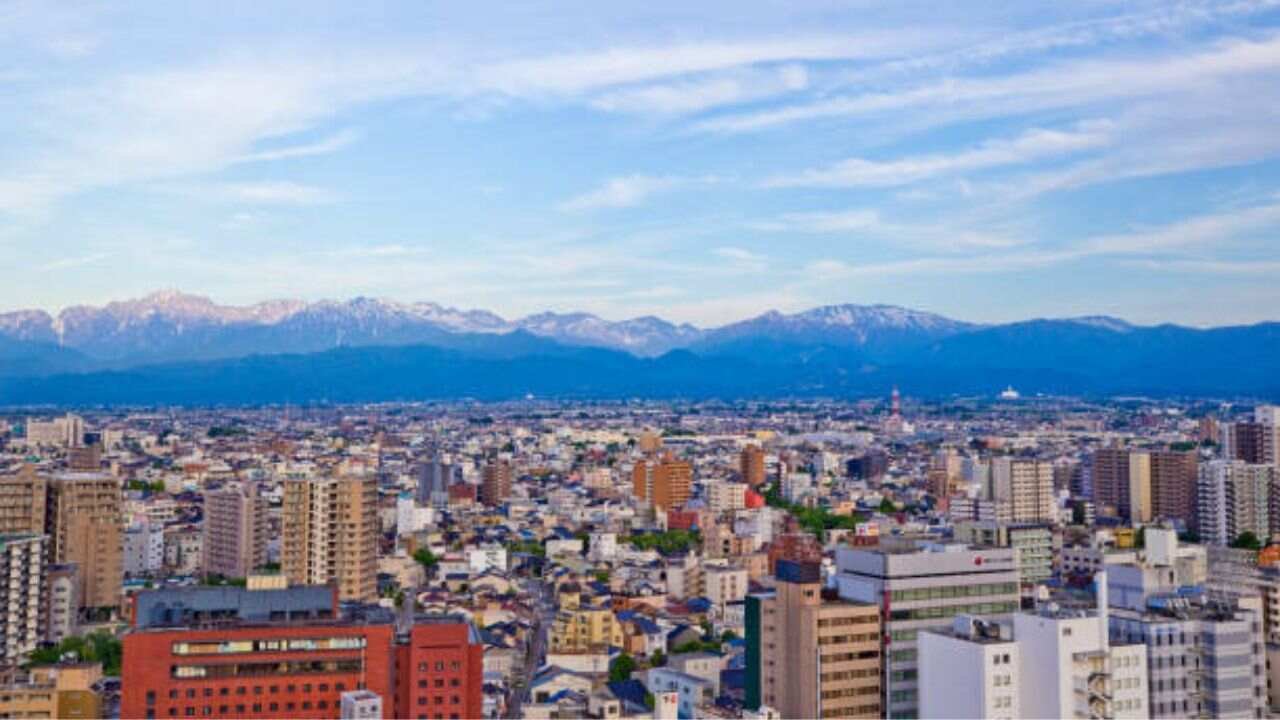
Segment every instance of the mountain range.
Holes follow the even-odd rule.
[[[1275,397],[1280,385],[1280,323],[1201,329],[1172,325],[1138,326],[1110,317],[1043,319],[995,325],[969,323],[891,305],[835,305],[789,314],[774,311],[720,327],[700,328],[649,316],[613,322],[585,313],[542,313],[512,320],[484,310],[461,310],[432,303],[402,303],[365,298],[314,302],[276,300],[240,307],[219,305],[206,298],[169,291],[99,307],[76,306],[54,315],[34,309],[0,314],[0,404],[183,404],[342,401],[461,397],[496,399],[528,394],[585,397],[860,395],[885,392],[894,384],[916,394],[993,393],[1010,383],[1025,392]]]

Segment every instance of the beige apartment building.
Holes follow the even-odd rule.
[[[74,564],[78,574],[78,595],[81,608],[114,607],[119,605],[123,579],[120,481],[114,477],[100,473],[65,473],[46,478],[28,466],[16,474],[0,478],[0,534],[35,533],[49,536],[48,561],[58,565]]]
[[[119,480],[112,476],[98,473],[68,473],[54,476],[49,483],[47,532],[51,538],[51,561],[58,564],[75,564],[79,569],[81,579],[80,596],[81,606],[86,608],[115,607],[120,605],[123,581],[121,509],[122,500]]]
[[[787,718],[878,718],[881,713],[881,632],[880,609],[875,605],[823,597],[819,565],[778,560],[776,594],[758,598],[759,666],[748,671],[759,681],[759,702]]]
[[[267,526],[266,502],[249,486],[238,483],[232,483],[222,488],[204,492],[204,520],[202,542],[203,572],[207,575],[214,574],[235,578],[247,577],[266,562]]]
[[[1009,520],[1013,522],[1044,522],[1054,520],[1055,508],[1053,489],[1053,468],[1050,463],[1041,461],[1005,458],[995,458],[991,465],[992,499],[1007,506]]]
[[[340,600],[370,600],[376,597],[377,547],[379,529],[377,484],[372,477],[346,476],[335,478],[290,479],[285,481],[282,516],[283,534],[283,572],[293,584],[333,584],[337,586]]]

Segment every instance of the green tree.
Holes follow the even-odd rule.
[[[891,514],[897,512],[897,505],[889,498],[884,496],[879,506],[879,512],[886,514]]]
[[[629,680],[632,674],[637,668],[637,663],[628,653],[621,653],[610,663],[609,670],[609,682],[618,682]]]
[[[1231,543],[1231,547],[1241,549],[1245,549],[1257,551],[1262,549],[1263,545],[1257,536],[1251,531],[1244,531]]]
[[[105,631],[98,631],[85,636],[74,636],[66,638],[59,644],[38,649],[30,657],[30,665],[55,664],[61,661],[64,656],[72,656],[81,661],[102,663],[104,675],[119,676],[122,658],[122,645],[119,639]]]
[[[661,667],[666,665],[667,657],[663,650],[658,649],[650,656],[650,667]]]
[[[415,551],[413,556],[415,561],[422,565],[425,571],[430,574],[438,564],[439,560],[431,550],[427,547],[422,547]]]

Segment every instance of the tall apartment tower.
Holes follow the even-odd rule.
[[[1095,501],[1104,512],[1113,512],[1117,516],[1136,524],[1150,522],[1154,516],[1154,501],[1152,483],[1151,453],[1125,448],[1098,448],[1091,458],[1092,481]]]
[[[1197,514],[1198,530],[1202,543],[1218,545],[1228,545],[1245,532],[1250,532],[1265,543],[1274,531],[1280,530],[1280,513],[1272,513],[1273,502],[1280,497],[1276,491],[1277,477],[1276,467],[1270,465],[1252,464],[1237,460],[1215,460],[1199,466],[1197,491],[1198,503]]]
[[[418,481],[416,496],[417,504],[428,507],[445,507],[448,503],[448,487],[451,483],[454,475],[454,466],[445,463],[437,456],[425,462],[419,466],[417,471]]]
[[[1239,460],[1253,464],[1280,464],[1280,407],[1267,405],[1255,407],[1254,417],[1251,422],[1224,423],[1221,427],[1221,442],[1224,459]]]
[[[0,477],[0,534],[46,534],[46,507],[48,495],[48,479],[36,473],[32,466],[24,466],[17,474]]]
[[[740,472],[744,482],[753,488],[763,485],[766,479],[765,458],[765,452],[759,445],[749,444],[742,449],[739,460]]]
[[[1150,453],[1150,483],[1153,515],[1157,518],[1179,520],[1188,528],[1196,527],[1196,488],[1198,477],[1198,454],[1194,451],[1179,451],[1165,450]]]
[[[691,497],[693,480],[691,463],[674,459],[668,455],[659,461],[646,460],[638,461],[633,468],[633,493],[635,497],[646,501],[658,509],[667,510],[679,507]]]
[[[48,483],[47,516],[46,531],[51,540],[50,560],[58,564],[75,563],[80,573],[80,602],[82,608],[117,607],[122,596],[123,574],[121,505],[122,501],[120,482],[110,475],[94,473],[68,473],[54,476]]]
[[[1053,467],[1051,463],[1041,461],[1004,458],[996,458],[991,462],[992,500],[1008,505],[1011,522],[1045,522],[1055,520],[1055,506],[1053,490]]]
[[[376,597],[376,562],[379,527],[377,483],[373,477],[344,476],[335,478],[291,479],[284,483],[282,569],[291,582],[299,584],[335,584],[341,600],[369,600]]]
[[[204,492],[204,522],[202,540],[202,564],[204,573],[239,578],[246,577],[266,563],[267,527],[266,503],[250,486],[237,483],[232,483],[219,489]]]
[[[1129,466],[1129,452],[1127,448],[1097,448],[1089,459],[1094,500],[1101,513],[1109,511],[1122,516],[1127,516],[1129,498],[1128,480]]]
[[[502,504],[511,494],[513,482],[513,468],[508,461],[499,461],[495,460],[485,464],[482,475],[482,484],[480,490],[480,499],[483,504],[489,506],[497,506]]]
[[[22,535],[0,535],[0,597],[6,620],[0,624],[0,659],[6,664],[14,664],[36,649],[45,638],[48,605],[46,601],[47,537],[43,535],[26,534]]]
[[[880,611],[878,605],[823,598],[819,565],[782,560],[778,561],[776,592],[771,596],[750,596],[747,611],[747,706],[755,709],[765,704],[787,718],[876,718],[880,717],[881,673]]]
[[[880,546],[864,548],[842,547],[836,553],[838,591],[841,598],[878,606],[887,650],[883,663],[881,699],[884,718],[917,717],[919,700],[917,637],[922,630],[950,627],[956,615],[974,614],[986,617],[1008,615],[1020,608],[1018,567],[1015,550],[1008,548],[975,549],[959,543],[946,544],[895,538],[881,538]]]
[[[49,537],[47,553],[49,562],[61,565],[74,564],[77,574],[79,608],[114,607],[119,604],[123,581],[120,483],[112,476],[95,473],[67,473],[48,478],[27,467],[16,474],[0,478],[0,534],[43,534]]]

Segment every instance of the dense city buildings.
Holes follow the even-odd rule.
[[[1280,709],[1280,685],[1268,669],[1280,666],[1280,502],[1273,465],[1231,459],[1187,410],[1163,403],[1113,405],[1021,399],[935,405],[903,397],[894,416],[891,402],[768,404],[561,403],[462,404],[80,414],[84,443],[30,444],[0,427],[0,511],[9,617],[3,637],[6,661],[16,667],[72,667],[87,645],[124,642],[123,683],[118,703],[109,677],[88,683],[106,716],[208,717],[636,717],[1097,717],[1252,716]],[[1270,415],[1250,407],[1216,412],[1219,429]],[[17,674],[12,682],[52,688],[56,675]]]

